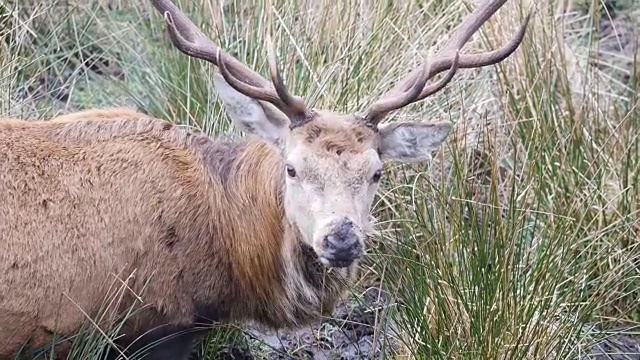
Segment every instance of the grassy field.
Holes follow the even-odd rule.
[[[455,124],[455,132],[427,166],[388,166],[374,210],[381,235],[374,240],[353,299],[372,283],[378,283],[392,295],[388,305],[376,312],[378,320],[393,319],[393,327],[384,330],[399,346],[384,357],[406,359],[595,359],[594,348],[608,348],[614,359],[638,359],[640,338],[640,127],[635,60],[640,7],[637,1],[596,0],[571,2],[510,0],[467,46],[465,52],[482,51],[506,43],[530,9],[535,12],[521,48],[500,65],[476,70],[461,70],[444,91],[387,119],[448,120]],[[186,57],[169,46],[163,20],[147,1],[101,0],[69,1],[2,0],[0,10],[0,115],[40,120],[78,109],[124,105],[213,134],[234,132],[209,82],[215,67]],[[263,74],[267,74],[263,35],[269,30],[277,46],[286,84],[292,92],[304,96],[312,106],[346,112],[360,111],[410,70],[420,65],[478,0],[325,1],[303,0],[195,1],[175,1],[213,40]],[[82,360],[106,342],[100,337],[75,355]]]

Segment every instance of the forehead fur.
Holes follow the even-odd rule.
[[[353,115],[324,114],[320,114],[308,123],[293,130],[292,135],[296,141],[302,142],[306,145],[320,152],[325,152],[333,154],[338,153],[361,153],[374,148],[376,139],[376,133]]]

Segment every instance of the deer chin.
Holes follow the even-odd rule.
[[[337,250],[329,249],[324,245],[320,250],[314,247],[314,251],[316,254],[318,259],[322,265],[328,268],[348,268],[359,262],[364,257],[364,251],[360,241],[351,247]]]
[[[355,257],[351,259],[342,259],[328,258],[320,255],[319,260],[323,265],[328,268],[347,268],[358,263],[362,256]]]
[[[300,242],[303,252],[306,256],[314,259],[326,268],[332,269],[330,268],[342,269],[352,267],[358,264],[360,260],[364,257],[364,252],[360,251],[349,256],[336,257],[327,253],[322,249],[320,249],[305,242]]]

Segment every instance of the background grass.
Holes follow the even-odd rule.
[[[385,357],[428,359],[563,359],[593,358],[603,348],[619,358],[638,358],[640,351],[623,333],[637,338],[640,315],[640,157],[636,57],[639,5],[637,1],[542,1],[511,0],[467,45],[465,52],[488,50],[506,42],[529,10],[536,11],[521,48],[500,66],[461,71],[443,92],[394,114],[388,120],[449,120],[455,124],[454,134],[425,166],[389,165],[373,211],[381,234],[372,244],[359,288],[378,281],[391,295],[391,303],[377,313],[381,320],[392,319],[394,326],[386,331],[402,346]],[[0,6],[0,114],[39,120],[78,109],[124,105],[213,134],[234,132],[209,82],[214,66],[187,58],[169,46],[162,18],[147,1],[131,2],[115,0],[66,1],[4,0]],[[263,35],[270,30],[279,50],[281,68],[290,91],[304,96],[312,106],[345,112],[360,111],[412,68],[420,65],[475,3],[469,0],[339,1],[293,0],[207,1],[175,1],[215,42],[263,74],[267,74]],[[93,338],[91,346],[80,347],[74,358],[84,358],[106,343]],[[201,353],[213,356],[222,336],[213,336]]]

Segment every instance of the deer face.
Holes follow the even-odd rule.
[[[488,0],[466,17],[434,58],[402,79],[397,85],[360,115],[347,115],[309,109],[300,97],[289,94],[279,73],[277,62],[270,39],[266,38],[271,82],[222,50],[197,29],[195,25],[168,0],[153,0],[154,6],[165,15],[169,36],[174,46],[187,55],[209,61],[217,65],[220,71],[214,78],[214,86],[228,113],[238,127],[275,145],[279,150],[283,159],[282,174],[285,178],[285,212],[289,221],[300,233],[303,241],[313,248],[321,261],[328,267],[348,267],[362,256],[365,236],[370,232],[369,214],[382,172],[382,164],[387,161],[422,162],[430,160],[430,153],[444,141],[452,127],[447,123],[397,123],[378,125],[385,114],[414,102],[419,101],[442,89],[453,77],[458,69],[480,67],[498,63],[515,51],[523,39],[530,14],[510,42],[501,48],[484,54],[460,55],[459,51],[484,22],[486,22],[507,0]],[[427,85],[427,80],[448,69],[440,81]]]
[[[259,136],[277,146],[283,159],[282,175],[285,179],[284,204],[288,221],[299,230],[303,241],[312,247],[323,264],[330,267],[345,267],[360,259],[364,252],[364,240],[373,230],[370,220],[371,207],[383,173],[383,164],[388,161],[419,162],[428,160],[431,152],[445,140],[451,128],[448,123],[425,124],[417,123],[400,123],[372,128],[356,115],[345,115],[326,112],[314,112],[303,124],[293,125],[282,112],[243,94],[231,87],[220,74],[215,74],[214,83],[218,94],[234,123],[248,133]]]
[[[326,117],[319,116],[305,124],[288,132],[286,143],[283,148],[284,166],[283,171],[286,179],[285,200],[285,211],[290,222],[299,229],[303,240],[314,249],[321,262],[327,266],[346,267],[363,255],[365,235],[372,232],[369,220],[369,213],[382,172],[382,164],[373,144],[375,137],[370,130],[359,126],[347,118],[330,115]]]

